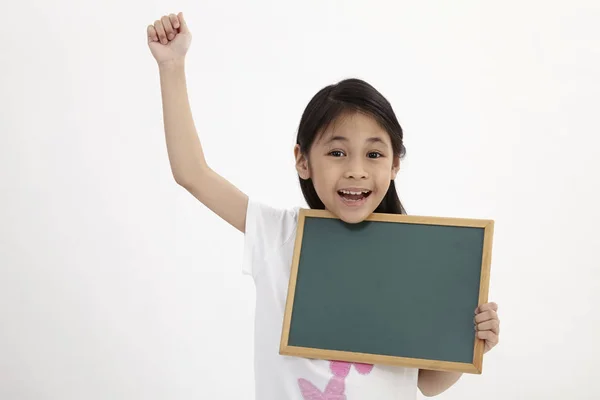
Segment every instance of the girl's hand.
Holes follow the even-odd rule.
[[[474,323],[478,338],[485,340],[484,354],[486,353],[499,343],[500,322],[497,313],[498,307],[496,303],[491,302],[479,306],[475,311]]]
[[[175,62],[181,62],[183,61],[191,43],[192,36],[183,17],[181,11],[178,15],[172,14],[163,17],[147,27],[148,44],[152,54],[159,65],[168,64]]]

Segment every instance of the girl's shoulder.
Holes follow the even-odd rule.
[[[287,207],[274,206],[263,201],[253,198],[249,198],[246,219],[246,235],[254,236],[264,241],[271,242],[272,244],[279,243],[283,243],[295,232],[301,207],[297,206]]]
[[[244,272],[254,275],[264,262],[268,258],[275,252],[284,247],[295,235],[300,207],[294,207],[286,208],[274,206],[253,198],[249,198],[245,224],[244,267]]]

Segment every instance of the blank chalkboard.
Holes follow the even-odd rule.
[[[494,220],[379,214],[373,214],[363,222],[355,224],[345,223],[326,211],[301,209],[299,214],[296,239],[279,354],[307,358],[394,365],[426,369],[481,374],[483,358],[483,341],[477,339],[473,320],[476,307],[487,302]]]

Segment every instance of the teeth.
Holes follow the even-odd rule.
[[[356,195],[365,194],[369,193],[371,191],[367,190],[359,191],[359,192],[344,190],[340,190],[339,192],[346,194]]]

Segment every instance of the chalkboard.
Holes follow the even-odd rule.
[[[299,213],[296,238],[281,339],[280,354],[307,358],[405,366],[415,368],[481,374],[484,342],[476,337],[474,318],[476,306],[488,302],[488,294],[494,221],[489,220],[382,214],[375,213],[359,224],[345,223],[326,211],[301,209]]]

